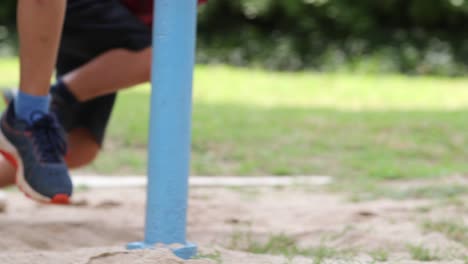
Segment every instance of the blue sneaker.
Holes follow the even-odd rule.
[[[31,125],[24,121],[16,118],[14,110],[13,102],[11,102],[1,119],[0,128],[0,153],[17,168],[16,179],[17,186],[29,197],[40,202],[59,204],[68,204],[73,188],[66,164],[63,158],[66,152],[66,144],[65,135],[57,120],[53,114],[46,114],[39,112],[33,114],[35,122]]]

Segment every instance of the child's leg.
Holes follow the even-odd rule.
[[[65,9],[66,1],[60,0],[41,1],[35,0],[18,0],[17,15],[20,43],[20,58],[21,64],[20,87],[21,92],[29,95],[33,98],[37,96],[37,101],[45,100],[49,92],[50,81],[56,60],[60,34],[62,28]],[[15,170],[11,164],[2,156],[0,156],[0,186],[5,186],[14,184],[15,180]],[[21,109],[18,114],[25,114],[24,119],[29,119],[29,115]],[[29,105],[24,107],[33,108],[37,106],[43,107],[40,102],[38,105]],[[45,102],[46,109],[37,109],[43,112],[47,112],[48,106]],[[19,101],[16,106],[21,108],[24,104]]]
[[[49,0],[45,1],[35,0],[18,0],[18,26],[20,41],[20,49],[21,71],[20,87],[21,91],[29,94],[42,96],[48,94],[51,76],[55,65],[66,4],[65,0]]]
[[[60,116],[72,116],[66,120],[70,121],[65,127],[69,132],[70,146],[66,161],[70,166],[75,167],[86,165],[93,160],[101,148],[116,96],[116,91],[141,83],[147,82],[150,78],[151,56],[151,29],[142,23],[119,1],[94,1],[74,0],[69,2],[61,45],[57,64],[58,82],[53,86],[54,110]]]
[[[68,134],[69,148],[68,152],[66,156],[66,162],[70,169],[78,168],[90,164],[96,157],[101,148],[94,135],[88,129],[84,128],[79,128],[71,130]]]
[[[1,154],[0,156],[0,188],[7,187],[15,184],[15,179],[16,169],[12,166],[10,162],[8,162]]]
[[[62,0],[50,0],[46,1],[34,0],[19,0],[17,17],[20,42],[20,60],[21,64],[20,79],[20,90],[25,96],[23,97],[19,96],[15,106],[16,114],[22,119],[28,121],[31,113],[37,110],[44,112],[48,111],[48,95],[52,73],[56,62],[59,43],[65,11],[66,1]],[[22,98],[27,98],[23,102]]]
[[[54,91],[67,90],[60,94],[72,103],[89,101],[100,96],[113,94],[117,91],[149,80],[150,76],[151,56],[151,29],[140,21],[121,1],[95,1],[71,0],[68,5],[62,40],[57,65],[58,76],[65,85],[61,85]]]
[[[140,51],[133,51],[122,49],[117,49],[109,51],[97,57],[85,65],[63,76],[62,79],[66,84],[78,101],[86,101],[104,95],[114,93],[125,88],[149,81],[151,68],[151,48],[147,48]]]
[[[16,173],[16,182],[20,189],[28,196],[38,201],[56,203],[68,203],[72,192],[72,185],[65,162],[63,160],[66,148],[66,143],[60,130],[60,125],[53,115],[49,115],[49,89],[50,79],[56,62],[66,3],[64,0],[19,0],[17,16],[20,40],[20,90],[18,96],[8,106],[2,117],[0,125],[0,147],[2,155],[17,168]]]

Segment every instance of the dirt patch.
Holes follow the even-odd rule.
[[[464,242],[465,234],[450,235],[438,230],[426,230],[423,222],[451,221],[456,219],[458,226],[466,226],[468,222],[468,212],[460,209],[459,204],[442,203],[434,200],[381,200],[353,203],[345,195],[331,194],[318,190],[306,191],[295,188],[193,188],[191,193],[188,228],[190,241],[196,241],[200,246],[203,259],[183,262],[165,250],[147,251],[126,251],[123,246],[128,242],[141,240],[144,225],[145,189],[123,189],[89,190],[78,192],[74,198],[80,202],[77,206],[61,207],[40,205],[28,200],[18,193],[8,192],[8,210],[0,215],[0,264],[45,263],[102,264],[107,263],[168,263],[237,263],[421,263],[425,257],[431,257],[432,263],[465,263],[468,249]],[[458,198],[467,202],[468,195]]]

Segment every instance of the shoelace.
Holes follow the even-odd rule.
[[[66,154],[67,150],[67,145],[64,134],[61,129],[57,120],[54,114],[45,114],[41,112],[33,113],[32,120],[36,120],[34,122],[30,127],[35,143],[38,148],[41,162],[56,163],[61,161],[62,157]]]

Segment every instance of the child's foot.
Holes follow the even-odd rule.
[[[63,157],[66,152],[66,142],[64,133],[54,115],[40,112],[33,113],[37,116],[32,125],[16,118],[12,101],[2,116],[0,127],[0,152],[17,168],[16,181],[19,188],[29,197],[37,201],[49,203],[64,204],[68,204],[72,191],[72,183],[65,163]]]
[[[51,111],[56,115],[62,126],[67,132],[75,126],[80,109],[80,104],[71,104],[64,99],[58,92],[51,91],[51,95],[52,99],[51,104]],[[0,91],[6,105],[13,101],[16,96],[15,90],[8,89]]]

